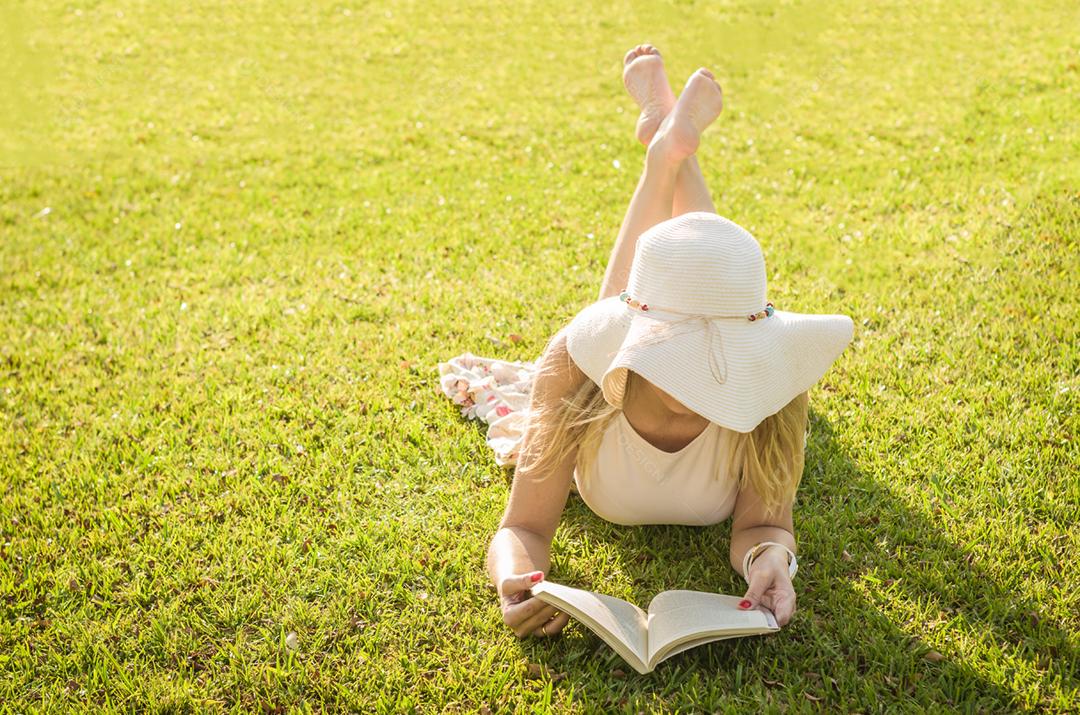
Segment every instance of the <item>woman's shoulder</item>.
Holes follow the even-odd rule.
[[[563,327],[549,339],[540,358],[538,365],[539,369],[537,375],[544,375],[553,387],[561,387],[568,391],[574,391],[591,378],[580,368],[573,358],[568,347],[567,332],[567,327]]]

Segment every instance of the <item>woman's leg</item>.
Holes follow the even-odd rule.
[[[673,200],[673,217],[689,212],[700,211],[717,213],[695,155],[688,158],[683,164],[678,175]]]
[[[638,236],[650,227],[671,217],[673,198],[677,176],[684,161],[669,162],[657,152],[649,151],[646,157],[645,166],[627,210],[611,253],[598,299],[618,294],[626,286]]]
[[[624,56],[624,84],[641,109],[636,128],[636,137],[647,147],[661,123],[675,105],[676,99],[670,87],[660,54],[652,45],[638,45]],[[672,216],[694,211],[716,212],[696,157],[692,156],[684,162],[677,176],[673,198]]]
[[[646,155],[645,168],[632,197],[612,251],[598,299],[618,294],[628,280],[638,236],[653,226],[672,217],[675,191],[679,176],[692,158],[700,139],[700,133],[719,115],[722,105],[721,91],[713,76],[707,70],[699,69],[688,81],[682,94],[651,140]]]

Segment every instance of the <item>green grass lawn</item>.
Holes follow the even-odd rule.
[[[1074,712],[1080,708],[1080,502],[1078,310],[1080,283],[1080,13],[1075,2],[840,3],[684,2],[467,5],[433,3],[88,2],[20,2],[5,10],[0,208],[0,711],[645,711]],[[720,212],[752,230],[765,250],[771,299],[781,310],[851,314],[858,328],[852,345],[811,393],[812,431],[795,517],[800,553],[797,615],[779,634],[699,647],[638,678],[602,641],[573,624],[558,641],[518,641],[502,623],[482,562],[509,490],[477,423],[466,421],[438,388],[437,362],[461,353],[534,360],[550,335],[593,299],[642,158],[619,73],[624,50],[644,40],[659,46],[677,88],[696,66],[712,67],[725,87],[726,109],[698,152]],[[728,527],[621,527],[604,523],[573,496],[554,544],[553,578],[642,602],[667,587],[743,592],[727,561]]]

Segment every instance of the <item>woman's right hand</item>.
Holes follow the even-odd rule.
[[[515,574],[502,579],[499,586],[500,602],[504,622],[520,639],[530,635],[538,637],[551,636],[560,632],[569,621],[569,616],[537,598],[532,597],[529,589],[543,578],[543,573],[538,570],[523,574]]]

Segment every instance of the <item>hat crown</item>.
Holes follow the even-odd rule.
[[[749,314],[759,312],[766,303],[766,274],[764,258],[759,243],[748,231],[730,220],[713,213],[690,212],[659,223],[643,233],[639,237],[626,288],[631,298],[659,309],[668,308],[684,312],[708,314]]]

